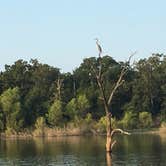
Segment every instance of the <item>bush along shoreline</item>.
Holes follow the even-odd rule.
[[[51,137],[72,136],[80,136],[93,135],[98,136],[105,135],[106,133],[106,117],[102,117],[98,120],[100,121],[95,121],[92,119],[90,114],[88,114],[85,119],[82,119],[76,118],[75,121],[69,123],[62,127],[63,126],[53,127],[47,126],[45,121],[43,117],[40,117],[37,119],[34,127],[30,129],[24,129],[24,131],[20,131],[18,132],[10,128],[8,128],[5,132],[1,133],[1,138],[23,138],[44,137]],[[131,112],[127,112],[121,120],[118,120],[112,119],[112,125],[117,128],[119,127],[124,128],[125,128],[130,132],[134,134],[166,134],[166,123],[164,122],[159,126],[154,126],[154,123],[149,113],[145,112],[140,113],[138,116],[138,120],[133,121],[133,116]]]

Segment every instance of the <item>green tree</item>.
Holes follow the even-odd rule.
[[[8,90],[4,91],[2,95],[0,97],[0,101],[4,115],[5,121],[4,119],[5,125],[5,129],[10,128],[16,131],[19,131],[23,126],[23,120],[21,106],[20,99],[19,90],[17,87],[12,89],[10,87]]]
[[[162,92],[161,88],[163,84],[165,79],[161,79],[161,72],[162,74],[161,65],[161,56],[163,55],[157,54],[153,54],[152,56],[147,59],[143,59],[138,62],[135,67],[136,75],[136,76],[132,83],[132,98],[130,104],[134,106],[135,111],[140,112],[144,111],[147,112],[151,112],[153,116],[156,116],[159,112],[160,114],[161,102],[161,98]]]
[[[81,95],[83,94],[79,95],[76,101],[77,106],[78,110],[78,116],[82,117],[86,117],[85,116],[89,107],[89,102],[85,94]]]
[[[33,133],[34,135],[39,136],[44,136],[45,132],[44,134],[45,129],[44,131],[46,125],[45,120],[45,118],[43,117],[38,117],[36,120],[35,125],[35,129]]]
[[[36,60],[31,60],[31,66],[30,70],[31,74],[30,81],[31,79],[31,87],[26,94],[24,100],[23,104],[24,106],[26,125],[31,125],[35,123],[36,119],[41,116],[45,116],[46,112],[47,113],[49,106],[51,102],[51,97],[52,99],[54,94],[52,88],[52,87],[55,83],[54,84],[55,81],[58,77],[59,73],[59,69],[52,67],[46,64],[42,64],[40,63]]]
[[[158,99],[162,100],[161,101],[161,108],[160,112],[161,116],[161,120],[166,122],[166,78],[165,80],[166,76],[166,56],[163,56],[163,60],[161,61],[160,70],[160,81],[161,93],[159,97],[158,95]]]
[[[139,116],[140,127],[145,128],[150,128],[152,125],[152,117],[150,113],[148,112],[141,112],[140,111]]]
[[[63,103],[59,100],[55,100],[53,104],[51,106],[48,112],[47,117],[48,123],[53,126],[60,126],[63,122]]]
[[[89,102],[85,94],[80,94],[77,98],[73,98],[66,106],[66,114],[71,118],[69,119],[73,119],[77,116],[79,118],[85,118],[85,117],[88,112],[89,107],[89,105],[90,107]]]
[[[4,122],[5,124],[4,117],[4,113],[1,107],[1,104],[0,107],[0,131],[3,131],[4,129],[5,125]]]
[[[125,111],[125,114],[121,122],[124,128],[131,129],[136,129],[138,126],[138,115],[135,113],[131,111],[127,111],[126,113]]]
[[[66,106],[66,115],[69,116],[70,120],[73,120],[77,115],[78,114],[77,111],[76,98],[72,98],[74,99],[70,99],[72,100],[70,101],[69,102]]]

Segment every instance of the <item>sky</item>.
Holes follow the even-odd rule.
[[[48,64],[52,66],[60,68],[62,72],[71,72],[80,65],[84,58],[93,56],[97,56],[97,51],[94,38],[98,38],[103,49],[103,55],[109,55],[118,61],[125,61],[133,51],[138,51],[134,58],[137,60],[148,57],[153,53],[166,53],[166,1],[164,0],[29,0],[25,1],[21,0],[0,0],[0,70],[4,70],[4,64],[12,65],[17,59],[23,59],[27,61],[31,59],[38,59],[39,62]]]

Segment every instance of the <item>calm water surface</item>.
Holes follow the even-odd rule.
[[[106,156],[104,149],[105,145],[105,137],[64,137],[62,138],[39,139],[23,140],[12,140],[10,139],[6,140],[0,139],[0,165],[9,166],[35,166],[39,165],[44,166],[92,166],[103,166],[107,165]],[[147,134],[142,135],[122,136],[118,137],[118,143],[115,148],[112,157],[111,161],[113,166],[123,166],[127,165],[132,166],[166,166],[166,136],[153,135]]]

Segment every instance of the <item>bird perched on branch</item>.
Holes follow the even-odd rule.
[[[101,57],[102,49],[102,48],[99,43],[98,39],[96,37],[95,41],[96,39],[96,43],[99,53],[99,59]]]

